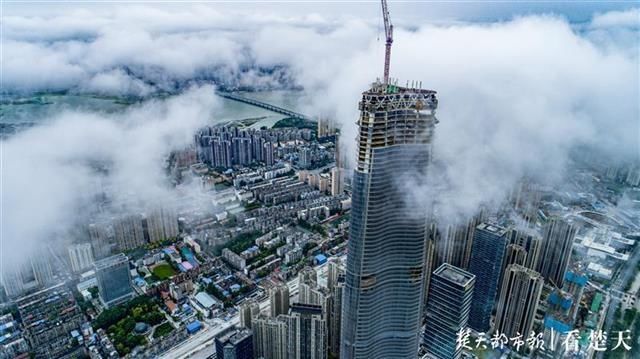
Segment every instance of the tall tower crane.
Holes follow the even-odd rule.
[[[382,9],[385,31],[386,42],[385,45],[385,52],[384,75],[383,79],[384,81],[384,85],[389,85],[389,72],[390,64],[391,48],[393,41],[393,26],[390,21],[388,8],[386,0],[381,0]]]

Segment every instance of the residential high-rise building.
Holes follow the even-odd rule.
[[[321,359],[327,357],[327,328],[323,313],[322,307],[317,305],[302,304],[296,303],[291,306],[291,313],[286,317],[288,328],[287,342],[288,344],[288,358],[295,359]]]
[[[76,272],[86,269],[92,266],[93,260],[92,248],[90,243],[83,243],[79,244],[74,244],[69,246],[68,250],[71,266],[73,271]]]
[[[501,272],[498,290],[499,292],[502,285],[508,266],[515,264],[524,265],[526,261],[527,253],[525,249],[521,246],[516,244],[508,244],[506,247]]]
[[[108,233],[105,225],[100,223],[93,223],[88,225],[89,239],[92,247],[93,255],[94,259],[100,259],[109,256],[111,252],[111,245],[109,241]]]
[[[146,217],[146,225],[148,237],[150,242],[156,242],[171,238],[175,238],[178,234],[178,217],[174,210],[164,207],[166,208],[158,208],[151,211],[149,213]]]
[[[175,238],[179,235],[178,217],[176,211],[172,208],[166,207],[162,209],[162,215],[163,229],[165,238]]]
[[[42,249],[33,254],[32,253],[31,264],[35,280],[39,287],[44,287],[48,286],[52,284],[54,279],[51,261],[51,255],[47,249]]]
[[[533,227],[536,222],[536,212],[540,202],[542,193],[540,190],[539,185],[533,182],[529,179],[522,179],[517,185],[513,187],[508,199],[512,205],[514,210],[519,214],[520,218],[519,223],[528,227]]]
[[[309,267],[303,267],[298,274],[299,282],[301,283],[305,283],[311,285],[315,287],[317,284],[317,273],[313,268]]]
[[[247,329],[235,329],[219,337],[215,337],[215,343],[216,359],[254,359],[253,340],[252,330]]]
[[[331,195],[333,196],[337,196],[343,193],[343,186],[342,171],[341,169],[337,167],[333,167],[331,170]]]
[[[257,358],[284,359],[288,359],[288,345],[287,341],[288,333],[288,325],[283,316],[276,318],[266,318],[262,317],[258,318],[252,323],[254,338],[254,356]]]
[[[328,342],[328,350],[333,356],[338,357],[340,353],[340,339],[341,327],[342,305],[342,300],[345,278],[344,266],[340,259],[332,256],[327,265],[327,290],[329,301],[327,305],[329,308],[323,308],[327,314]]]
[[[345,151],[341,151],[340,137],[339,134],[336,134],[334,144],[335,142],[335,167],[331,171],[331,196],[337,196],[343,193],[345,188],[345,165],[346,159],[344,155]]]
[[[274,152],[274,147],[272,143],[273,142],[265,142],[263,146],[263,161],[267,166],[271,166],[273,165],[275,161]]]
[[[323,138],[329,136],[335,135],[336,134],[336,130],[335,121],[331,119],[324,117],[320,117],[317,121],[317,137],[319,138]]]
[[[529,231],[512,229],[509,233],[509,243],[515,245],[522,247],[525,251],[526,255],[524,263],[519,263],[528,268],[535,270],[540,256],[542,240],[538,235]]]
[[[259,303],[253,300],[248,300],[243,303],[239,306],[240,326],[242,327],[252,329],[252,324],[255,319],[260,315],[260,308]]]
[[[458,332],[467,327],[475,283],[475,275],[444,262],[431,276],[430,295],[425,309],[426,315],[426,324],[423,336],[430,357],[440,359],[455,359],[460,358],[462,349],[457,347]]]
[[[305,267],[298,273],[298,294],[297,303],[317,305],[327,307],[327,303],[329,295],[324,289],[318,287],[317,278],[317,273],[312,267]]]
[[[286,283],[284,283],[275,286],[269,290],[270,305],[270,309],[271,317],[275,318],[279,315],[283,314],[287,314],[289,310],[289,289]]]
[[[135,296],[131,283],[128,257],[121,253],[120,254],[105,258],[101,260],[94,262],[95,273],[98,284],[99,296],[104,306],[108,308],[112,306],[124,303]]]
[[[490,325],[502,268],[507,242],[507,231],[503,228],[492,224],[484,223],[477,226],[475,232],[473,246],[469,267],[469,272],[476,276],[476,284],[474,290],[474,294],[469,319],[469,326],[479,332],[488,332]]]
[[[512,264],[524,265],[526,261],[527,252],[522,246],[515,244],[508,244],[506,248],[504,263],[503,263],[505,268]]]
[[[340,275],[344,275],[345,271],[344,265],[340,259],[336,257],[332,257],[328,260],[327,267],[327,288],[332,291],[335,286]]]
[[[247,137],[237,137],[232,140],[233,159],[235,163],[244,166],[249,165],[253,160],[253,154],[251,142],[251,138]]]
[[[310,305],[319,306],[321,310],[321,314],[325,324],[326,331],[325,333],[327,342],[324,346],[328,345],[330,330],[335,318],[331,315],[334,313],[333,307],[334,303],[334,299],[331,292],[328,288],[318,286],[317,277],[317,273],[312,267],[306,267],[300,271],[298,278],[298,296],[296,304],[305,305]]]
[[[572,225],[562,219],[555,218],[545,225],[540,256],[537,265],[537,271],[549,282],[558,288],[562,288],[569,261],[576,232],[576,228]]]
[[[345,281],[345,276],[343,272],[338,274],[330,290],[332,298],[330,319],[328,322],[328,347],[329,351],[334,357],[338,357],[340,353],[341,327],[342,325],[342,303]]]
[[[311,157],[312,153],[311,148],[307,147],[303,147],[300,151],[299,156],[299,166],[302,168],[309,168],[311,165]]]
[[[20,265],[9,265],[3,262],[2,267],[2,271],[1,276],[2,282],[6,295],[11,298],[16,297],[24,293],[26,289],[24,283],[22,276],[24,266]]]
[[[318,190],[322,193],[329,193],[329,187],[331,179],[329,175],[322,173],[324,174],[320,174],[318,182]]]
[[[141,216],[136,214],[132,214],[123,216],[114,220],[114,229],[116,242],[120,250],[129,250],[134,249],[145,244],[146,242],[144,235],[143,225]]]
[[[435,241],[436,245],[436,261],[435,265],[438,267],[444,263],[448,263],[459,268],[465,269],[468,268],[472,248],[475,229],[484,219],[484,213],[482,210],[479,214],[470,219],[467,223],[459,225],[449,225],[445,227],[442,233],[438,233],[438,239]]]
[[[401,183],[422,181],[431,156],[431,141],[436,122],[435,113],[437,102],[435,91],[376,83],[363,93],[360,105],[357,160],[352,181],[352,204],[347,266],[343,302],[341,358],[415,358],[418,343],[424,294],[427,227],[427,207],[411,201]]]
[[[6,263],[2,263],[1,273],[1,277],[5,292],[8,297],[17,297],[31,291],[49,286],[54,283],[54,277],[51,262],[51,257],[46,248],[35,250],[30,259],[17,264],[10,265]]]
[[[321,287],[308,283],[300,282],[298,286],[299,290],[297,303],[304,304],[310,304],[317,305],[321,306],[330,310],[330,302],[331,298],[330,294],[326,288]]]
[[[509,338],[513,338],[520,334],[524,337],[528,336],[532,329],[536,312],[544,284],[544,280],[538,272],[518,264],[511,264],[506,268],[497,306],[495,328],[498,333],[504,334]]]
[[[254,159],[258,161],[262,161],[263,159],[263,146],[265,142],[265,139],[257,135],[253,135],[252,145],[253,149],[252,150]]]

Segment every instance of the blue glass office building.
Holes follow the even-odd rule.
[[[467,328],[475,281],[475,275],[449,264],[444,263],[432,273],[428,302],[425,309],[426,315],[426,322],[424,336],[424,341],[427,352],[431,358],[444,359],[455,359],[460,358],[462,349],[457,347],[458,332]]]
[[[215,350],[217,359],[254,359],[253,344],[253,335],[250,329],[236,329],[215,338]]]
[[[507,232],[504,228],[491,224],[483,223],[476,227],[469,268],[469,272],[476,276],[476,282],[469,320],[469,326],[473,329],[479,332],[487,332],[490,328],[492,312],[495,305],[496,298],[507,242],[508,244]]]
[[[131,279],[128,260],[128,257],[121,253],[120,254],[105,258],[94,263],[96,278],[98,283],[99,295],[101,301],[107,308],[119,304],[126,302],[135,296],[131,283]]]
[[[422,181],[430,158],[430,143],[436,121],[434,114],[438,103],[434,91],[376,84],[361,95],[357,163],[352,183],[352,209],[343,303],[340,358],[415,358],[417,353],[424,293],[427,226],[426,221],[427,215],[425,205],[411,204],[407,184]]]

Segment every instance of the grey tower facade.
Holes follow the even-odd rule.
[[[525,256],[524,263],[513,262],[508,264],[521,264],[526,267],[535,270],[540,257],[542,238],[535,233],[529,233],[525,230],[521,230],[511,229],[508,235],[510,244],[520,246],[525,252]]]
[[[576,228],[562,219],[557,218],[551,220],[544,228],[541,254],[538,261],[537,270],[548,282],[552,283],[558,288],[562,288],[569,261],[576,232]]]
[[[484,221],[486,214],[482,211],[472,218],[465,224],[453,225],[453,224],[446,226],[443,230],[438,230],[437,237],[435,241],[436,247],[436,256],[434,269],[444,263],[448,263],[459,268],[465,269],[468,268],[473,243],[473,239],[476,227]]]
[[[266,318],[264,317],[258,318],[252,322],[254,337],[254,354],[256,358],[288,359],[288,354],[287,337],[288,327],[284,317],[287,317],[282,314],[281,318]]]
[[[424,294],[427,227],[427,215],[425,206],[411,203],[402,184],[421,181],[430,159],[430,144],[436,122],[435,113],[437,102],[434,91],[392,86],[375,83],[371,89],[363,93],[359,106],[360,111],[357,162],[352,183],[352,209],[343,303],[340,358],[415,358],[417,351]]]
[[[544,279],[537,272],[518,264],[512,264],[507,267],[504,276],[503,284],[500,293],[497,307],[496,318],[496,331],[504,334],[511,338],[521,333],[525,337],[531,332],[536,312],[544,284]]]
[[[323,359],[327,357],[327,324],[324,318],[322,306],[295,303],[291,307],[291,313],[286,318],[288,329],[287,339],[288,345],[288,358],[293,359]]]
[[[502,268],[507,242],[507,232],[504,228],[491,224],[483,223],[476,228],[471,258],[469,266],[469,271],[476,276],[476,282],[469,320],[469,326],[473,329],[480,332],[487,332],[490,327],[492,311],[494,306]]]
[[[239,308],[239,313],[240,327],[252,329],[252,323],[257,319],[260,314],[260,307],[258,302],[254,300],[248,300],[243,303]]]
[[[287,314],[289,310],[289,287],[284,283],[276,286],[270,289],[269,293],[270,301],[270,309],[271,317],[276,317],[282,314]]]
[[[458,332],[467,326],[475,282],[475,275],[446,263],[440,266],[433,274],[431,278],[430,293],[426,308],[426,323],[424,335],[424,340],[430,357],[441,359],[456,359],[461,356],[462,348],[457,348],[457,340]]]

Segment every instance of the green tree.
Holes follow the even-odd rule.
[[[95,299],[98,298],[98,294],[99,290],[97,286],[92,287],[88,288],[88,290],[91,295],[91,297]]]

